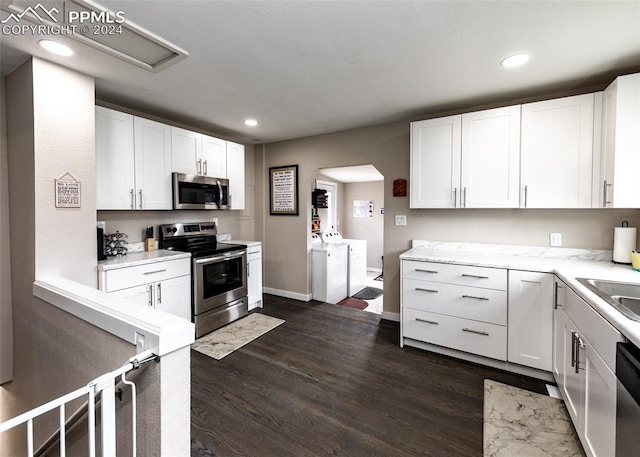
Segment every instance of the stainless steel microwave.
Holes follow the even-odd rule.
[[[228,179],[178,173],[174,172],[172,175],[173,185],[173,209],[209,209],[218,210],[229,209],[229,183]]]

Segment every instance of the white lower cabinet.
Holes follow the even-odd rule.
[[[553,300],[554,274],[514,270],[509,270],[508,293],[509,310],[508,325],[508,361],[546,371],[552,371],[553,310]]]
[[[401,345],[410,344],[414,341],[436,345],[506,362],[505,369],[521,370],[515,364],[551,373],[552,365],[554,274],[412,260],[401,260]],[[531,369],[530,374],[537,373]]]
[[[606,321],[574,292],[557,279],[557,293],[555,314],[553,359],[553,373],[575,428],[588,457],[607,457],[615,455],[616,389],[615,362],[615,352],[616,342],[623,340],[621,334]]]
[[[248,263],[247,270],[248,306],[249,310],[257,308],[262,308],[263,302],[262,289],[263,291],[261,245],[252,245],[247,247],[247,261]]]
[[[158,261],[141,265],[131,266],[100,271],[99,278],[99,289],[120,298],[131,300],[143,306],[148,306],[191,320],[191,273],[190,258],[173,260]]]
[[[414,340],[504,361],[507,355],[507,270],[471,266],[402,260],[401,312],[401,344],[406,343],[405,339]]]

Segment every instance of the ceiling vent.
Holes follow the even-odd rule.
[[[125,11],[112,11],[90,0],[43,1],[34,5],[34,1],[16,0],[5,6],[5,10],[11,13],[5,23],[19,22],[26,19],[33,23],[53,28],[52,30],[63,30],[59,34],[89,45],[99,50],[152,72],[158,72],[188,57],[188,52],[128,20]]]

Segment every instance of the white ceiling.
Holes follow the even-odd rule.
[[[6,74],[32,54],[95,76],[98,99],[187,124],[240,142],[269,142],[403,120],[486,104],[501,104],[513,100],[607,84],[620,74],[640,71],[640,1],[402,1],[345,0],[337,1],[251,1],[247,0],[171,1],[99,0],[100,5],[125,13],[126,18],[188,51],[189,57],[165,70],[154,74],[63,36],[54,38],[70,43],[77,53],[71,58],[56,57],[37,47],[38,36],[0,35],[1,73]],[[503,57],[522,51],[530,52],[531,60],[525,67],[507,70],[498,65]],[[254,129],[243,125],[244,118],[255,117],[260,123]]]

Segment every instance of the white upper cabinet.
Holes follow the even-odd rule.
[[[593,207],[640,208],[640,191],[637,185],[638,181],[637,172],[640,168],[640,73],[618,77],[604,92],[603,96],[601,161],[600,165],[598,185],[599,198],[594,203]]]
[[[135,164],[134,153],[134,123],[132,115],[127,114],[101,107],[96,107],[95,119],[96,125],[96,149],[95,153],[96,167],[96,187],[97,209],[112,209],[116,210],[123,209],[134,209],[135,176],[134,169]]]
[[[520,105],[470,113],[462,115],[462,143],[461,198],[459,206],[467,208],[517,208],[519,204],[520,144]]]
[[[229,181],[229,195],[230,209],[235,210],[245,210],[245,158],[244,154],[245,150],[244,145],[226,141],[227,167],[227,178]]]
[[[96,107],[96,194],[98,210],[163,209],[171,209],[171,159],[170,128],[160,123],[101,107]]]
[[[201,175],[205,176],[221,178],[227,178],[227,141],[206,135],[202,135],[201,162]]]
[[[146,119],[134,117],[135,168],[136,196],[137,209],[172,209],[171,154],[171,128],[167,125]]]
[[[172,170],[175,172],[194,175],[201,174],[202,166],[201,154],[202,148],[202,134],[175,127],[171,127],[171,138]]]
[[[460,176],[461,120],[460,115],[415,122],[411,123],[411,153],[410,208],[453,208],[457,206]]]
[[[521,105],[522,106],[521,133],[521,206],[528,208],[591,208],[591,196],[594,120],[594,93]]]
[[[517,208],[519,204],[519,151],[520,105],[506,107],[411,123],[411,180],[410,207],[417,208]]]
[[[171,127],[172,135],[172,151],[173,171],[180,173],[221,178],[228,178],[227,161],[227,141],[221,139],[191,131],[175,127]]]

